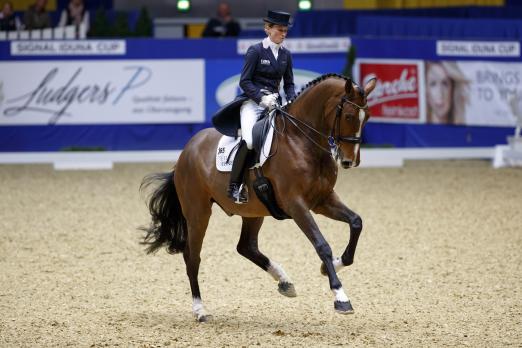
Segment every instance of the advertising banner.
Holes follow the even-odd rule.
[[[423,62],[419,60],[385,60],[359,59],[356,64],[354,73],[355,79],[362,86],[372,77],[377,77],[377,83],[375,88],[368,98],[368,103],[372,121],[414,123],[423,123],[425,120],[424,85]]]
[[[217,110],[227,103],[232,101],[238,95],[242,93],[239,83],[241,69],[245,60],[242,58],[239,59],[219,60],[206,60],[206,81],[207,97],[206,102],[208,119],[210,119]],[[295,91],[298,92],[310,81],[323,74],[330,72],[341,72],[345,64],[345,57],[316,59],[312,58],[305,58],[297,55],[294,59],[294,75]],[[280,93],[283,98],[283,103],[285,95],[281,85]]]
[[[425,69],[426,73],[426,89],[427,119],[428,123],[457,124],[488,126],[514,126],[516,118],[511,104],[522,97],[522,64],[518,63],[459,61],[427,61]]]
[[[205,121],[205,65],[203,59],[166,59],[164,60],[112,60],[90,61],[43,61],[1,62],[0,67],[0,125],[96,124],[177,123],[200,123]]]

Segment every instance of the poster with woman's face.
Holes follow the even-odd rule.
[[[453,82],[442,65],[436,62],[428,62],[426,65],[426,89],[426,99],[428,114],[427,123],[453,123],[453,111],[451,105],[453,90]]]
[[[368,100],[372,121],[382,122],[421,123],[490,126],[512,126],[516,124],[517,114],[522,113],[522,107],[515,106],[522,103],[522,63],[514,62],[457,61],[381,60],[359,59],[354,74],[359,83],[363,84],[365,79],[374,76],[378,78],[377,86]]]
[[[429,61],[425,62],[426,88],[427,120],[430,123],[457,124],[491,126],[514,126],[517,112],[512,107],[513,101],[522,97],[522,64],[516,63],[482,62],[472,61]]]

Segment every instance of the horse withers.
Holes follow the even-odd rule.
[[[321,272],[328,276],[330,287],[335,297],[334,308],[338,313],[353,313],[353,308],[336,273],[341,268],[352,264],[362,225],[361,217],[343,204],[334,190],[339,164],[344,168],[357,167],[360,162],[360,147],[362,130],[369,117],[367,102],[367,97],[375,87],[377,81],[373,78],[362,88],[353,83],[350,79],[336,74],[326,74],[312,81],[299,93],[295,99],[280,109],[275,121],[276,130],[273,142],[277,142],[277,149],[263,167],[264,174],[272,183],[277,203],[284,212],[293,219],[313,245],[322,262]],[[202,303],[198,280],[201,248],[208,224],[213,203],[217,203],[228,215],[240,215],[243,221],[237,251],[267,272],[277,281],[279,292],[288,297],[296,296],[294,285],[282,267],[263,254],[258,248],[258,236],[264,217],[271,215],[264,205],[252,194],[247,204],[237,205],[228,198],[226,192],[229,174],[217,171],[215,163],[216,147],[221,135],[214,128],[202,130],[192,137],[183,150],[172,172],[164,174],[153,174],[144,179],[141,189],[153,183],[157,185],[150,197],[148,205],[152,218],[151,224],[145,231],[144,243],[148,245],[147,252],[154,252],[164,245],[170,253],[183,253],[193,299],[193,311],[197,320],[202,322],[210,319]],[[349,242],[341,257],[333,257],[331,248],[323,236],[312,216],[311,211],[350,224]],[[249,192],[253,192],[252,185],[254,174],[250,170],[245,181]]]

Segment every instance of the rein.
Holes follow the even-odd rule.
[[[324,134],[312,126],[287,112],[281,106],[276,106],[276,109],[285,117],[282,119],[287,119],[310,141],[320,149],[330,154],[335,158],[338,158],[339,152],[339,143],[343,142],[355,144],[360,144],[362,141],[361,137],[351,136],[344,137],[340,135],[340,124],[341,116],[345,103],[349,103],[359,110],[368,110],[368,105],[366,104],[362,106],[348,100],[347,96],[343,96],[336,108],[336,113],[333,126],[329,136]],[[309,135],[298,124],[303,126],[315,133],[321,137],[328,140],[329,150],[318,143]]]

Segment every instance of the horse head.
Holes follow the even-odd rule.
[[[341,97],[334,98],[332,102],[336,103],[335,110],[326,115],[327,119],[326,121],[331,125],[330,134],[328,142],[335,159],[340,161],[341,167],[346,168],[357,167],[360,163],[360,149],[362,130],[370,116],[368,109],[367,100],[368,95],[372,92],[376,85],[376,79],[369,80],[363,88],[353,83],[351,79],[346,79]]]

